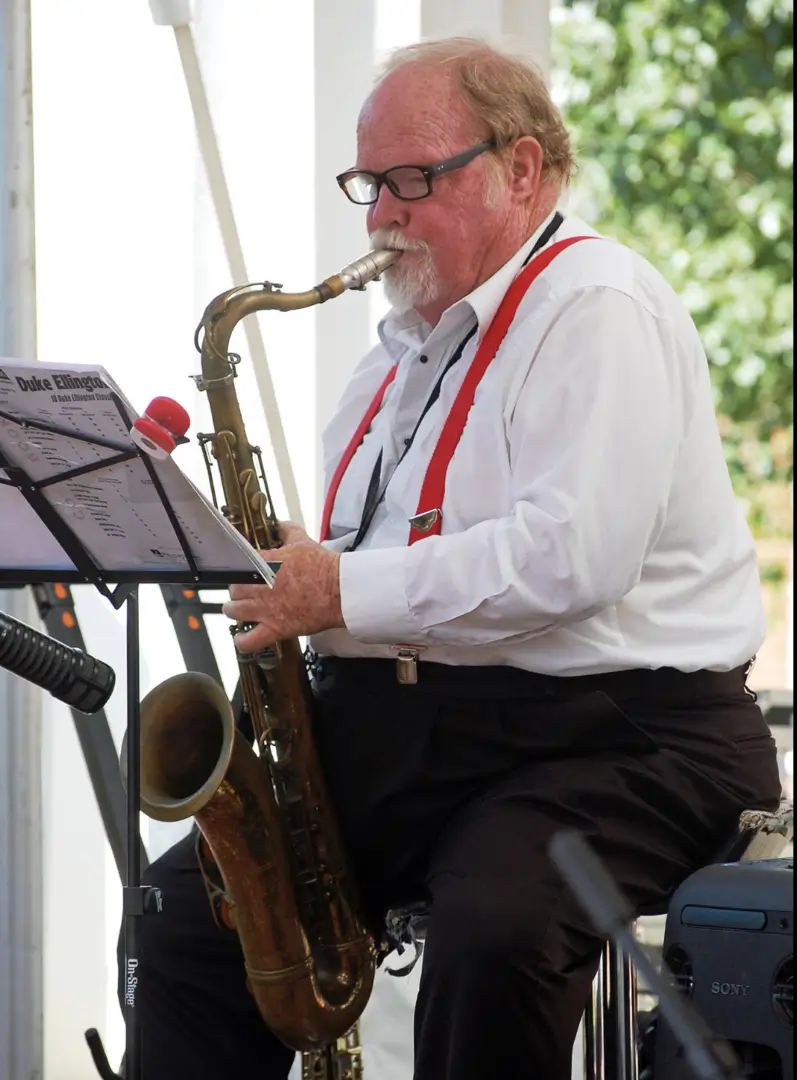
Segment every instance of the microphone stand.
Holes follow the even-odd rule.
[[[638,942],[632,929],[634,914],[633,909],[582,835],[573,831],[561,831],[554,836],[549,846],[549,855],[599,932],[605,934],[629,956],[652,990],[657,994],[661,1013],[684,1050],[686,1060],[696,1080],[743,1080],[737,1058],[727,1043],[714,1037],[697,1013],[687,1005],[665,973],[659,974]]]

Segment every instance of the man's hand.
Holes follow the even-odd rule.
[[[258,623],[252,630],[235,636],[235,645],[242,653],[256,652],[282,639],[317,633],[324,630],[343,627],[339,581],[339,555],[329,551],[311,539],[301,527],[291,522],[279,524],[282,547],[259,553],[268,561],[280,563],[273,585],[231,585],[230,600],[223,605],[223,613],[233,621]]]

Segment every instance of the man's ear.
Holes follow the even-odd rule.
[[[538,141],[532,136],[522,136],[513,143],[509,172],[509,187],[514,197],[519,201],[524,201],[534,194],[540,186],[543,166],[543,151]]]

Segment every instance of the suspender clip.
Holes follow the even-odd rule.
[[[442,511],[439,509],[434,509],[429,511],[417,514],[409,519],[409,523],[412,529],[422,533],[426,533],[431,531],[442,516]]]
[[[420,652],[420,647],[402,644],[393,647],[397,650],[396,665],[396,675],[398,683],[404,685],[415,685],[418,681],[418,660]]]

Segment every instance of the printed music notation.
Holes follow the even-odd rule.
[[[199,570],[258,573],[270,583],[274,573],[191,482],[172,458],[144,460],[128,431],[137,413],[104,367],[51,364],[0,358],[0,569],[72,569],[72,561],[19,486],[20,476],[35,486],[38,499],[43,497],[96,563],[108,572],[180,571],[187,567],[185,552],[164,504],[164,495]]]

